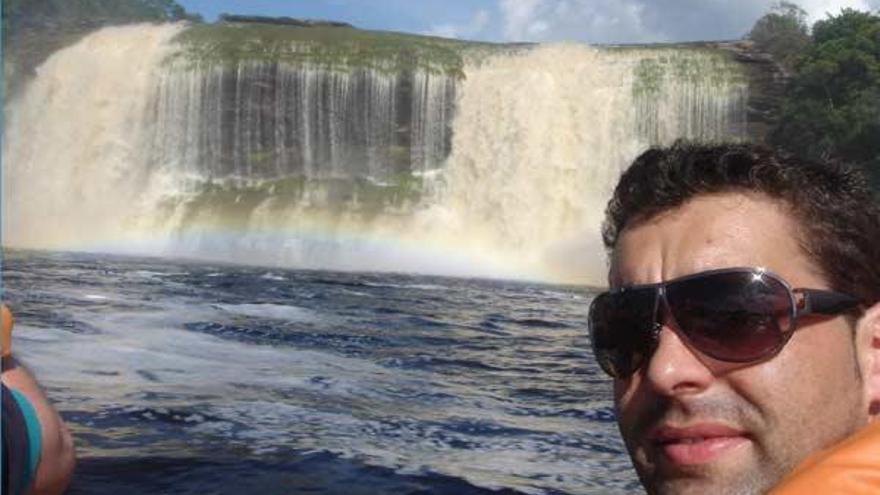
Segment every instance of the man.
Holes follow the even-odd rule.
[[[707,146],[678,143],[670,148],[648,150],[623,174],[608,206],[603,236],[610,255],[609,292],[597,296],[590,309],[590,330],[597,361],[614,379],[614,393],[620,431],[642,483],[651,494],[746,494],[766,492],[809,455],[836,443],[867,424],[880,410],[880,257],[880,213],[863,176],[839,165],[808,163],[757,145],[738,144]]]
[[[1,494],[56,495],[62,493],[70,482],[75,461],[72,437],[58,414],[32,376],[10,353],[12,317],[5,305],[0,305],[0,320],[2,324],[2,386],[2,460],[2,478],[0,488]]]

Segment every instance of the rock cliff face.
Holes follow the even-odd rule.
[[[749,95],[746,114],[747,132],[751,140],[755,142],[765,142],[768,133],[778,121],[781,105],[789,75],[784,70],[769,54],[756,50],[753,42],[746,40],[716,43],[717,48],[731,53],[734,60],[742,66],[746,72],[749,83]]]

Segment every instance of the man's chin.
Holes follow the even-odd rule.
[[[654,452],[655,462],[648,468],[638,470],[642,481],[649,493],[665,495],[707,494],[716,495],[761,493],[772,484],[772,480],[768,481],[767,470],[768,466],[760,466],[752,442],[747,439],[731,439],[684,445],[669,445],[659,446]]]
[[[666,479],[646,490],[652,495],[755,495],[763,493],[769,488],[756,480],[745,477],[734,477],[730,478],[684,478]]]
[[[690,473],[677,472],[674,476],[663,476],[663,473],[657,473],[659,476],[650,483],[645,483],[648,493],[659,495],[750,495],[763,493],[772,485],[772,481],[768,482],[765,477],[753,472],[749,473],[738,470],[730,470],[726,471],[709,469],[706,465],[699,468],[689,467]],[[693,472],[701,469],[703,472]]]

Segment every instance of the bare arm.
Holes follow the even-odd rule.
[[[7,353],[9,347],[4,345],[2,368],[2,381],[7,387],[20,391],[34,407],[40,423],[42,441],[40,457],[33,483],[28,493],[32,495],[57,495],[62,493],[70,482],[75,462],[72,436],[60,416],[39,386],[31,373],[12,356]],[[3,332],[11,331],[12,322],[8,310],[4,305],[0,310],[2,314]],[[9,342],[4,338],[4,343]]]

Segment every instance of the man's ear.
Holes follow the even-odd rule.
[[[866,402],[868,408],[869,420],[880,418],[880,302],[868,309],[858,323],[856,337],[856,347],[862,376]]]

